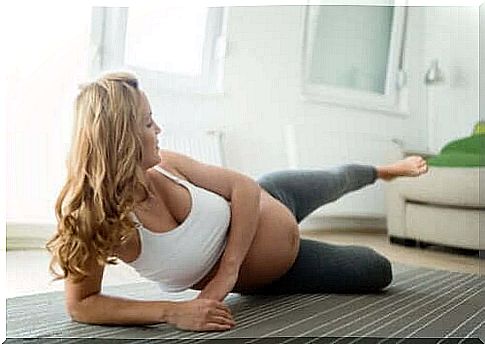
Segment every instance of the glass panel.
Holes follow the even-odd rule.
[[[150,7],[144,6],[129,8],[127,26],[125,56],[125,64],[150,70],[195,77],[200,76],[202,72],[203,50],[208,8],[180,8]]]
[[[309,68],[307,72],[307,80],[311,83],[328,85],[340,88],[348,88],[373,93],[386,94],[386,78],[393,17],[393,7],[381,6],[312,6],[310,10],[309,22],[310,52]]]

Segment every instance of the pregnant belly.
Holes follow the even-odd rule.
[[[233,290],[235,292],[242,292],[257,288],[271,282],[284,274],[291,266],[295,260],[298,252],[299,244],[299,232],[298,225],[293,215],[288,208],[263,190],[262,189],[260,214],[258,226],[254,239],[240,269],[238,280]],[[202,280],[192,287],[192,289],[201,290],[210,281],[217,271],[220,261],[220,259],[207,275]]]

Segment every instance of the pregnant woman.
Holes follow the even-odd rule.
[[[427,171],[426,162],[420,157],[411,157],[386,166],[348,164],[326,170],[292,170],[269,173],[256,181],[238,172],[205,164],[178,153],[159,149],[156,136],[162,131],[154,121],[149,102],[134,76],[127,73],[110,73],[82,87],[75,104],[76,124],[68,164],[68,177],[55,205],[58,222],[57,232],[46,246],[52,254],[51,270],[57,277],[65,280],[65,295],[67,309],[72,319],[83,323],[129,325],[166,322],[182,329],[201,331],[226,330],[235,326],[230,309],[222,302],[229,291],[244,294],[318,293],[364,293],[380,291],[392,281],[391,265],[387,259],[370,248],[355,246],[340,246],[299,238],[298,223],[317,208],[349,192],[374,183],[378,178],[389,180],[398,176],[417,176]],[[157,282],[165,291],[201,290],[196,299],[188,301],[145,301],[109,296],[101,293],[104,266],[115,263],[118,259],[132,266],[140,275]]]

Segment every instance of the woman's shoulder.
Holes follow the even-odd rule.
[[[177,169],[178,163],[181,157],[181,154],[176,152],[164,149],[160,149],[159,154],[161,161],[156,166],[160,167],[171,174],[182,179],[187,180],[186,176]],[[151,168],[152,174],[158,178],[162,177],[160,172],[156,170],[155,166]]]

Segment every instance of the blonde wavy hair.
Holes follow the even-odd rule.
[[[137,79],[133,74],[125,72],[107,73],[97,80],[81,86],[75,101],[75,122],[71,147],[67,161],[67,179],[56,201],[55,209],[58,226],[55,235],[47,242],[46,247],[52,255],[49,269],[57,281],[69,277],[78,282],[88,275],[87,265],[93,256],[99,265],[116,264],[117,260],[114,256],[115,249],[134,233],[134,224],[129,215],[136,203],[145,201],[151,194],[141,165],[142,155],[140,99],[141,93]],[[134,194],[143,194],[142,200],[135,200]],[[55,269],[56,265],[62,269],[62,273],[58,273]]]

